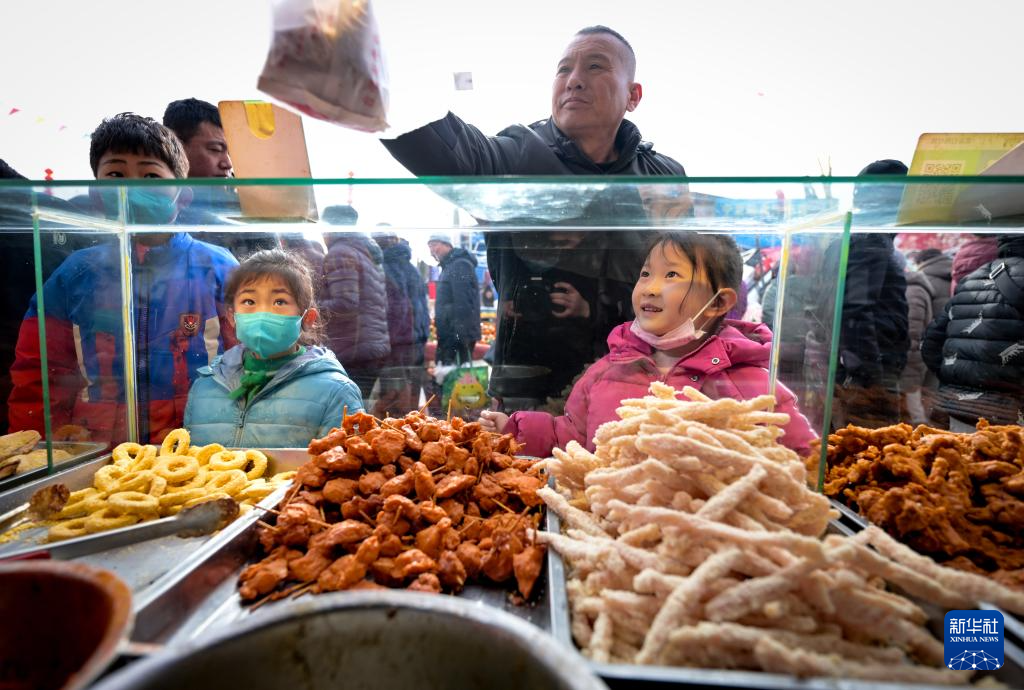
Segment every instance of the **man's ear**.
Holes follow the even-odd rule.
[[[642,96],[642,84],[634,82],[629,86],[629,95],[626,106],[627,112],[633,112],[641,100]]]

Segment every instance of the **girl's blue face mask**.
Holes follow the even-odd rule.
[[[252,313],[235,313],[236,336],[245,347],[262,358],[266,358],[283,353],[291,349],[297,342],[301,333],[301,323],[305,314],[294,316],[275,314],[268,312],[256,312]]]
[[[129,224],[150,225],[163,225],[170,224],[175,219],[177,212],[178,191],[172,197],[155,190],[131,187],[127,191],[127,208],[128,216],[126,220]],[[98,189],[104,214],[109,219],[115,220],[119,218],[119,189],[115,188]]]

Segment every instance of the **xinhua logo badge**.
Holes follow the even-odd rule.
[[[1004,662],[1004,618],[1000,612],[992,610],[955,610],[947,613],[945,617],[944,654],[947,667],[954,670],[995,670],[1001,668]]]

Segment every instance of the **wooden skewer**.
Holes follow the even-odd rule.
[[[517,513],[503,503],[499,501],[495,498],[491,498],[492,501],[508,512],[514,514],[519,515]]]
[[[419,414],[423,414],[425,410],[429,407],[430,403],[433,402],[436,397],[436,394],[432,394],[427,400],[426,402],[418,411]]]
[[[454,396],[450,396],[447,411],[447,421],[450,425],[451,421],[451,415],[452,407],[454,400]]]
[[[273,532],[277,532],[279,528],[263,521],[257,521],[257,524],[272,531]],[[257,505],[253,507],[258,507]]]

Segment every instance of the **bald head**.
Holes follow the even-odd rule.
[[[618,32],[604,25],[594,25],[583,28],[576,33],[576,36],[597,35],[606,35],[612,37],[619,44],[620,50],[620,56],[627,71],[629,80],[631,81],[635,80],[636,64],[636,60],[635,53],[630,43]]]

